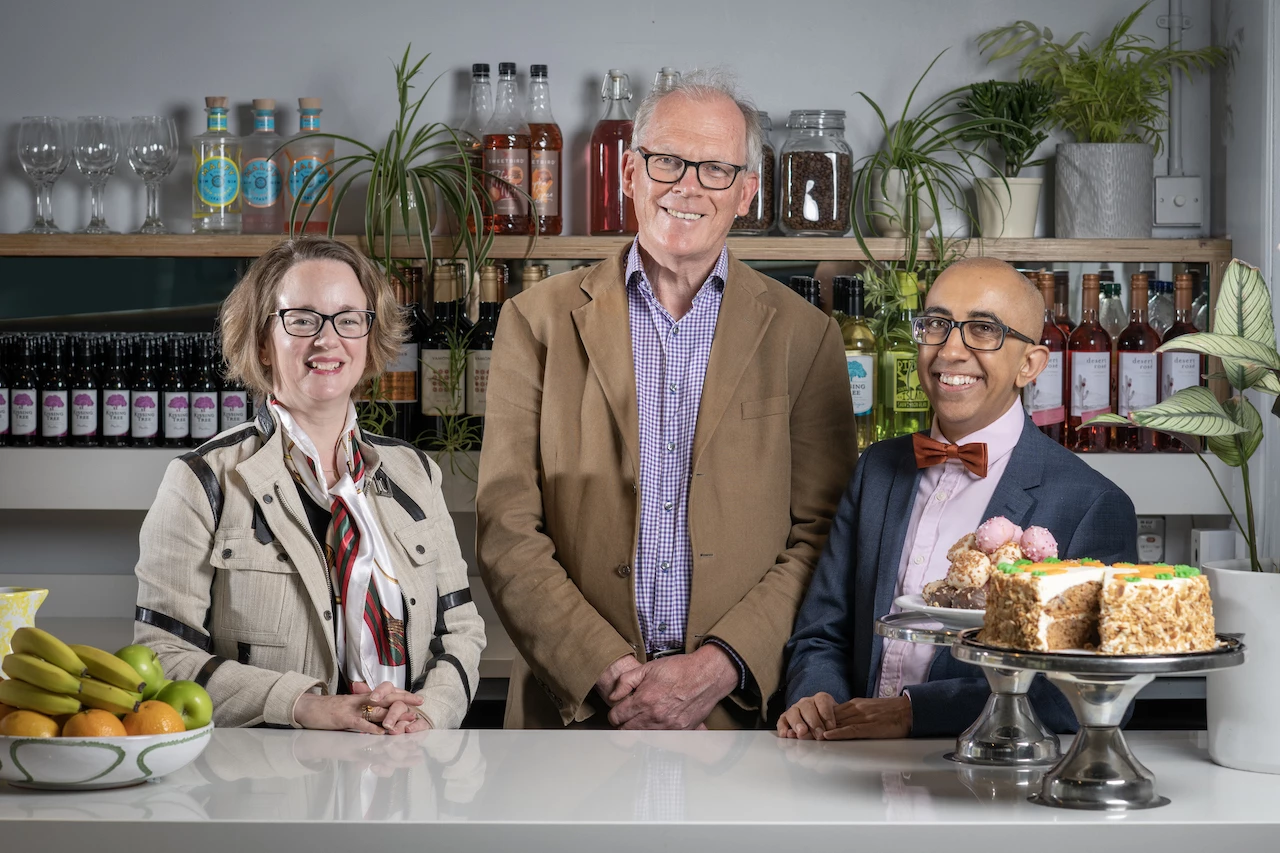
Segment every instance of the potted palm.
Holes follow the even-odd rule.
[[[1076,142],[1058,144],[1055,171],[1055,236],[1063,238],[1091,237],[1144,238],[1151,237],[1153,198],[1153,159],[1161,150],[1160,132],[1169,118],[1163,105],[1174,75],[1204,71],[1226,59],[1227,51],[1218,45],[1187,51],[1173,44],[1157,48],[1150,38],[1130,32],[1135,22],[1149,4],[1150,0],[1114,26],[1107,36],[1091,48],[1083,41],[1087,33],[1080,32],[1059,43],[1050,30],[1025,20],[984,33],[977,42],[992,61],[1021,54],[1020,76],[1050,86],[1058,98],[1051,107],[1052,125],[1074,135]]]
[[[1048,137],[1047,130],[1056,96],[1050,85],[1034,80],[1011,82],[991,80],[972,84],[968,93],[957,105],[959,109],[988,122],[966,134],[965,141],[983,144],[1000,152],[1003,168],[1002,176],[975,178],[974,184],[980,234],[985,238],[1030,238],[1034,235],[1043,178],[1020,176],[1023,169],[1044,164],[1046,159],[1032,159],[1037,149]]]
[[[1090,424],[1135,424],[1177,436],[1198,452],[1199,445],[1188,437],[1205,437],[1208,449],[1223,463],[1239,471],[1244,513],[1239,513],[1210,467],[1206,465],[1246,543],[1247,558],[1204,566],[1212,591],[1217,630],[1242,634],[1250,652],[1247,666],[1208,675],[1209,754],[1217,763],[1241,769],[1280,773],[1280,730],[1274,724],[1275,709],[1280,706],[1280,623],[1274,616],[1280,609],[1280,560],[1258,554],[1259,522],[1254,510],[1250,460],[1263,440],[1263,417],[1248,397],[1252,394],[1280,395],[1280,366],[1270,293],[1258,269],[1234,259],[1224,274],[1211,332],[1183,335],[1161,346],[1157,352],[1188,351],[1222,359],[1223,375],[1235,393],[1222,404],[1207,389],[1197,386],[1184,389],[1157,405],[1130,413],[1130,421],[1112,414],[1093,419]],[[1271,410],[1280,417],[1280,400]]]

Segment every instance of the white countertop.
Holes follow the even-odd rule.
[[[89,841],[96,853],[117,851],[340,850],[590,850],[722,850],[744,851],[928,849],[960,851],[1117,849],[1119,843],[1169,853],[1185,849],[1274,850],[1280,827],[1280,777],[1229,770],[1208,761],[1203,733],[1129,733],[1133,752],[1156,774],[1158,789],[1173,802],[1164,808],[1123,813],[1075,812],[1030,804],[1006,771],[970,772],[941,758],[953,742],[940,740],[819,743],[778,740],[769,732],[720,733],[524,732],[478,730],[380,738],[354,734],[268,730],[218,730],[203,756],[171,776],[133,788],[85,793],[31,792],[0,784],[0,834],[4,850],[81,851]]]

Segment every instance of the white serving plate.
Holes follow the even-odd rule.
[[[893,603],[901,610],[917,612],[928,614],[945,627],[952,628],[961,628],[982,627],[985,611],[927,605],[921,594],[900,595]]]
[[[0,779],[16,786],[55,790],[95,790],[133,785],[166,775],[194,760],[206,748],[215,725],[211,723],[199,729],[171,734],[116,737],[65,737],[44,738],[0,736]]]

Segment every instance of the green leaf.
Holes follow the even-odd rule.
[[[1082,424],[1083,427],[1094,426],[1112,425],[1130,427],[1134,426],[1133,422],[1119,415],[1111,413],[1096,416],[1090,420]]]
[[[1275,372],[1251,362],[1238,359],[1223,358],[1224,373],[1219,376],[1226,378],[1231,385],[1238,390],[1257,390],[1272,394],[1280,394],[1280,379]]]
[[[1244,430],[1208,389],[1198,386],[1193,386],[1179,391],[1169,398],[1153,406],[1130,413],[1130,419],[1138,425],[1163,432],[1205,437],[1234,435]]]
[[[1236,335],[1216,333],[1194,333],[1176,338],[1158,348],[1157,352],[1178,351],[1190,351],[1237,361],[1244,367],[1264,367],[1271,370],[1280,370],[1280,353],[1277,353],[1274,342],[1267,345]]]
[[[1260,414],[1245,397],[1235,397],[1223,404],[1223,408],[1239,427],[1239,433],[1229,436],[1217,436],[1207,438],[1208,448],[1228,466],[1238,468],[1248,461],[1261,443],[1263,436],[1263,426]]]
[[[1212,331],[1216,334],[1238,336],[1268,347],[1274,354],[1276,347],[1275,329],[1271,310],[1271,300],[1267,285],[1258,269],[1237,259],[1233,259],[1224,273],[1216,303]]]

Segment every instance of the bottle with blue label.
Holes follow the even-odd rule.
[[[278,234],[284,231],[285,214],[283,202],[283,165],[282,138],[275,130],[275,99],[253,99],[254,132],[242,140],[242,193],[243,197],[242,232],[248,234]]]
[[[860,454],[876,439],[877,403],[875,384],[877,375],[877,341],[865,318],[865,284],[860,276],[834,276],[833,287],[835,307],[844,313],[840,323],[844,342],[851,398],[853,403],[856,448]]]
[[[241,141],[228,131],[227,97],[206,97],[207,131],[193,139],[193,222],[196,233],[240,233],[242,197],[241,172]]]
[[[333,196],[331,185],[334,138],[320,135],[321,98],[299,98],[299,132],[285,147],[286,176],[285,181],[285,217],[292,225],[292,232],[326,233],[330,222]]]

